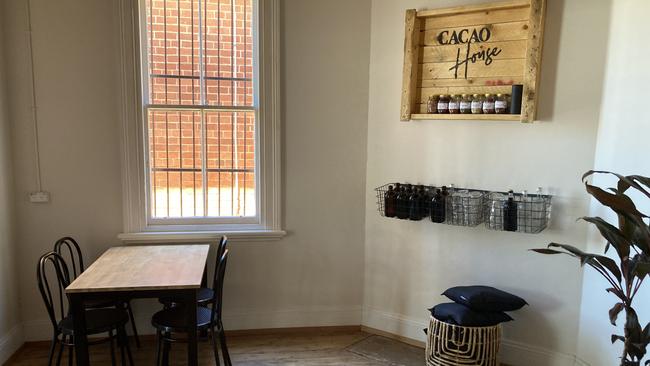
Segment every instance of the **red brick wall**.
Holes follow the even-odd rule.
[[[193,111],[150,111],[149,116],[149,136],[150,164],[152,168],[163,168],[167,170],[152,173],[152,211],[155,217],[206,215],[213,216],[249,216],[255,214],[255,112],[205,112],[205,132],[201,130],[201,113]],[[150,104],[198,105],[202,102],[198,77],[200,73],[200,44],[203,48],[206,104],[222,106],[253,106],[253,45],[252,28],[253,0],[202,0],[199,12],[199,0],[147,0],[145,5],[147,10],[146,23],[148,56],[150,75],[167,75],[168,77],[149,77]],[[204,212],[201,168],[203,155],[203,141],[205,141],[207,169],[220,169],[207,174],[208,196],[208,213]],[[234,78],[243,80],[210,80],[209,78]],[[198,171],[174,171],[174,169],[198,169]],[[228,169],[248,170],[248,172],[232,172]],[[206,135],[202,141],[202,132]]]

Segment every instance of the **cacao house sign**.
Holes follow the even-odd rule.
[[[542,48],[545,7],[545,0],[518,0],[505,2],[429,10],[408,10],[406,14],[406,26],[401,119],[405,121],[431,119],[472,119],[513,120],[527,122],[534,122],[536,115],[537,93]],[[470,115],[426,115],[426,102],[429,96],[441,94],[510,93],[512,84],[523,84],[522,115]]]

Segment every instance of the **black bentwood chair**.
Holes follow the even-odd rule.
[[[54,247],[54,251],[62,257],[69,257],[69,261],[66,262],[72,270],[72,280],[76,279],[79,275],[85,271],[82,252],[76,240],[70,237],[63,237],[55,242]],[[124,302],[111,300],[101,300],[90,301],[85,303],[85,307],[88,309],[97,309],[111,307],[123,308],[127,311],[136,343],[136,347],[140,348],[140,342],[131,305],[129,301]]]
[[[70,274],[63,258],[55,252],[50,252],[43,255],[39,260],[37,268],[37,274],[38,286],[44,302],[53,327],[53,336],[48,359],[48,366],[52,363],[57,344],[60,344],[56,362],[56,365],[60,365],[64,348],[68,348],[69,357],[68,362],[71,366],[73,362],[74,344],[74,329],[72,317],[67,314],[67,297],[64,290],[70,283]],[[126,365],[125,349],[129,360],[129,364],[134,365],[124,325],[128,322],[128,315],[124,309],[106,308],[86,310],[86,335],[93,335],[108,333],[108,337],[90,341],[88,345],[93,345],[107,342],[110,344],[111,364],[115,366],[115,356],[114,339],[120,348],[122,365]]]
[[[197,304],[200,306],[208,306],[215,297],[215,293],[212,288],[206,287],[201,287],[197,294]],[[221,258],[226,250],[228,240],[226,236],[222,236],[217,249],[217,256],[216,254],[217,261]],[[159,298],[159,302],[164,305],[165,309],[171,308],[176,305],[178,301],[172,298],[168,297]],[[217,268],[215,268],[213,279],[213,288],[215,283],[217,280]],[[202,285],[207,287],[207,284]]]
[[[228,255],[229,250],[225,250],[223,254],[218,260],[216,270],[216,280],[213,284],[213,290],[215,295],[210,302],[211,307],[209,308],[197,305],[197,320],[196,327],[198,332],[209,331],[212,343],[216,365],[220,365],[219,355],[217,343],[217,337],[219,338],[225,366],[232,366],[228,350],[222,320],[222,309],[223,287]],[[183,340],[172,337],[174,333],[188,333],[186,313],[182,306],[177,306],[157,312],[152,318],[152,325],[156,328],[157,332],[156,336],[157,340],[156,361],[157,366],[161,365],[161,350],[162,352],[162,364],[166,366],[168,363],[171,344],[175,342],[180,342]]]

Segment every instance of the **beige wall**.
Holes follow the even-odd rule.
[[[233,243],[226,287],[225,320],[227,328],[255,328],[324,325],[359,324],[361,315],[364,231],[364,206],[370,1],[282,1],[283,34],[284,108],[283,137],[284,223],[289,235],[279,242],[259,243]],[[122,217],[118,117],[117,24],[112,1],[51,0],[32,0],[37,93],[39,97],[41,157],[44,188],[52,193],[52,203],[43,205],[29,204],[26,194],[35,189],[33,141],[29,116],[28,72],[24,39],[25,19],[25,1],[5,1],[2,13],[7,24],[9,78],[12,112],[15,166],[17,227],[20,291],[27,339],[41,339],[50,335],[44,308],[36,290],[33,273],[38,255],[50,249],[55,239],[63,235],[78,237],[90,261],[111,245],[120,244],[115,237],[122,231]],[[154,305],[140,302],[136,309],[142,328],[148,324]]]
[[[11,153],[10,128],[8,114],[8,106],[6,97],[5,62],[3,49],[4,33],[3,23],[0,18],[0,173],[0,222],[0,363],[4,362],[9,355],[20,345],[22,338],[18,308],[18,291],[15,273],[15,239],[13,229],[13,189]]]
[[[647,86],[650,81],[650,72],[647,66],[647,61],[650,57],[650,49],[640,45],[645,44],[647,24],[647,16],[650,12],[650,4],[643,0],[616,1],[616,6],[612,9],[605,83],[606,92],[603,98],[602,111],[598,135],[595,168],[601,170],[608,170],[627,175],[630,174],[650,176],[650,165],[647,145],[650,134],[650,111],[647,107],[650,96]],[[609,286],[605,280],[588,268],[584,276],[582,308],[580,321],[579,356],[594,366],[605,366],[619,364],[622,351],[622,344],[611,345],[610,334],[623,334],[624,315],[619,316],[618,327],[613,327],[609,322],[607,311],[617,302],[611,295],[604,292]],[[645,288],[636,297],[635,306],[641,323],[644,327],[650,320],[650,292],[646,281]],[[589,250],[595,253],[602,253],[604,246],[603,240],[595,230],[590,233]],[[593,202],[590,215],[604,217],[615,225],[617,220],[614,214]],[[639,194],[634,197],[640,210],[646,213],[650,212],[650,201]],[[616,182],[608,177],[599,176],[594,182],[605,187],[613,187]]]
[[[532,254],[526,249],[544,246],[552,240],[584,246],[587,234],[584,224],[575,224],[575,219],[587,213],[588,207],[580,181],[581,174],[593,167],[606,50],[603,39],[607,40],[610,0],[547,1],[548,7],[539,110],[540,122],[530,125],[507,122],[484,122],[432,121],[401,123],[399,117],[405,10],[409,8],[431,8],[474,3],[479,1],[373,0],[372,11],[366,210],[366,230],[364,324],[413,338],[425,339],[421,329],[428,323],[427,308],[446,300],[439,294],[450,286],[486,283],[518,294],[529,300],[530,306],[512,314],[517,321],[504,325],[503,358],[507,363],[518,365],[572,365],[577,346],[582,274],[576,262]],[[495,190],[513,189],[534,191],[539,185],[555,194],[553,226],[540,235],[517,234],[386,219],[376,213],[373,187],[398,180],[418,183],[440,185],[446,184]]]

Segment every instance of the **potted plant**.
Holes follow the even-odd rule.
[[[614,211],[618,218],[618,226],[613,225],[599,217],[585,217],[581,219],[595,225],[607,243],[604,249],[606,255],[611,248],[617,253],[611,256],[586,253],[570,245],[552,243],[545,249],[534,249],[535,252],[549,255],[566,254],[579,259],[581,266],[588,265],[605,278],[611,286],[606,291],[617,297],[618,301],[609,312],[610,322],[615,326],[619,314],[624,311],[625,315],[624,334],[611,336],[612,343],[619,341],[624,343],[620,366],[639,366],[646,353],[646,349],[650,341],[650,323],[642,328],[633,305],[635,297],[650,271],[650,227],[647,221],[648,216],[638,210],[633,200],[626,193],[631,188],[650,198],[650,178],[641,176],[626,176],[604,171],[589,171],[583,177],[587,192],[603,205]],[[618,177],[617,187],[605,190],[587,183],[586,179],[595,174],[609,174]],[[644,364],[650,365],[650,360]]]

